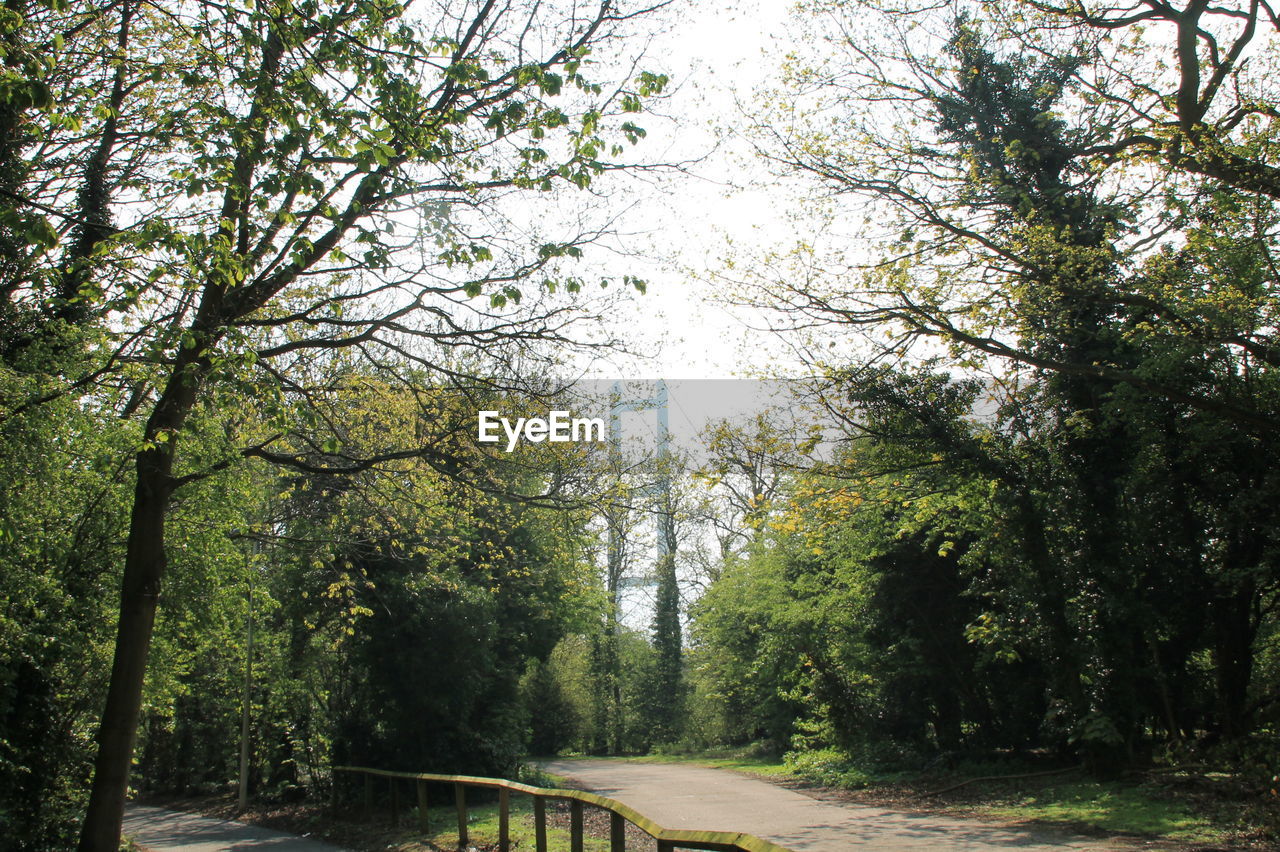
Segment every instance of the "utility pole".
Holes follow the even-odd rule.
[[[242,700],[242,711],[240,747],[238,808],[241,812],[247,808],[248,800],[250,743],[250,720],[252,676],[253,640],[253,566],[250,568],[247,594],[247,605],[246,650],[244,680]]]

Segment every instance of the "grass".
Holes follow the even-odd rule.
[[[606,756],[570,755],[574,759],[619,761],[652,764],[679,764],[731,770],[775,780],[789,779],[800,780],[781,758],[760,754],[758,749],[749,746],[741,748],[724,748],[695,753],[659,753],[640,756]],[[546,775],[551,779],[558,776]]]
[[[1210,843],[1223,841],[1229,833],[1229,828],[1214,823],[1208,816],[1194,813],[1179,801],[1142,786],[1092,781],[1076,781],[1048,785],[1016,797],[1007,804],[984,805],[978,808],[978,815],[1004,820],[1033,821],[1074,828],[1082,826],[1109,832],[1161,837],[1183,842]]]
[[[434,832],[424,837],[414,828],[403,828],[398,830],[387,847],[398,852],[413,852],[435,848],[451,850],[459,849],[455,810],[451,807],[429,809],[430,825]],[[499,835],[498,807],[496,803],[468,805],[468,832],[470,844],[483,848],[497,843]],[[535,836],[532,803],[527,796],[512,796],[510,812],[510,838],[515,848],[534,849]],[[569,848],[569,831],[548,824],[547,831],[549,848]],[[584,852],[608,852],[608,841],[587,836],[584,840]],[[416,810],[405,819],[405,824],[416,826]]]
[[[428,808],[430,832],[423,834],[419,829],[416,807],[403,814],[398,828],[389,825],[389,815],[381,811],[368,821],[351,822],[330,817],[323,818],[323,836],[328,840],[362,852],[389,850],[393,852],[435,852],[460,849],[455,809],[450,807]],[[499,834],[498,804],[494,803],[469,804],[467,826],[469,848],[497,849]],[[528,797],[516,795],[511,798],[509,835],[513,848],[530,850],[536,847],[532,802]],[[549,807],[547,831],[549,849],[567,849],[571,846],[569,831],[552,824],[553,816]],[[584,838],[584,852],[608,852],[608,841],[588,835]]]

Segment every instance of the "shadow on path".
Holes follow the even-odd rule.
[[[1131,848],[1122,843],[1060,835],[1052,832],[931,814],[894,811],[871,806],[815,799],[802,793],[726,770],[671,764],[647,764],[600,760],[554,760],[542,764],[546,771],[572,779],[587,789],[622,801],[664,826],[672,828],[747,832],[799,852],[979,852],[1071,850],[1078,852]]]
[[[124,834],[147,852],[168,852],[173,849],[185,852],[321,852],[344,852],[340,848],[322,842],[299,837],[256,826],[142,805],[129,805],[125,811]]]

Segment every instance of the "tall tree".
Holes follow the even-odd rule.
[[[585,188],[623,153],[612,137],[636,141],[644,132],[627,118],[665,82],[651,73],[606,85],[589,78],[592,50],[620,38],[634,20],[661,3],[622,8],[613,3],[457,2],[419,11],[407,4],[363,0],[353,3],[182,4],[165,10],[137,3],[33,5],[28,17],[6,9],[6,85],[0,143],[20,156],[4,160],[5,235],[36,246],[4,281],[6,351],[26,351],[31,380],[6,386],[5,415],[13,417],[58,396],[113,381],[130,390],[119,412],[142,419],[115,653],[81,849],[116,849],[150,639],[167,560],[165,525],[176,491],[250,457],[341,473],[408,455],[436,458],[423,446],[387,448],[375,458],[345,453],[320,416],[288,421],[290,406],[338,394],[342,387],[317,380],[334,353],[357,353],[380,365],[395,356],[446,375],[467,371],[465,359],[439,354],[450,346],[498,354],[507,343],[561,340],[572,311],[562,300],[534,298],[523,282],[536,278],[573,292],[581,282],[557,271],[599,232],[584,223],[561,233],[530,227],[508,199],[536,195],[551,208],[566,203],[556,187]],[[257,395],[272,427],[247,444],[225,446],[220,456],[180,451],[194,418],[245,393]],[[46,366],[26,315],[86,330],[65,352],[81,353],[78,363]],[[54,156],[59,141],[69,136],[73,158]],[[53,58],[52,73],[33,60],[43,49]],[[92,34],[94,50],[63,50]],[[301,445],[277,443],[289,432],[308,436]]]
[[[814,5],[815,41],[832,52],[793,67],[797,94],[784,94],[807,120],[758,128],[762,147],[782,166],[812,175],[834,191],[856,194],[873,206],[863,234],[875,234],[888,251],[834,253],[823,261],[863,280],[856,286],[797,278],[775,282],[786,303],[809,318],[893,330],[891,349],[898,351],[923,338],[935,338],[970,357],[1129,386],[1266,433],[1276,425],[1267,396],[1242,393],[1234,380],[1215,388],[1191,387],[1138,368],[1121,350],[1104,353],[1074,347],[1036,348],[1036,323],[1070,321],[1018,286],[1066,271],[1095,287],[1071,294],[1082,298],[1078,323],[1127,316],[1126,340],[1171,338],[1223,350],[1239,373],[1273,364],[1272,298],[1246,298],[1231,281],[1219,281],[1212,299],[1157,284],[1139,268],[1153,245],[1177,254],[1191,204],[1222,190],[1259,213],[1252,248],[1259,260],[1271,256],[1274,244],[1269,221],[1275,155],[1274,76],[1263,71],[1280,45],[1280,28],[1265,4],[1242,4],[1241,8],[1155,4],[1127,12],[1032,2],[922,10],[908,4],[839,2]],[[1165,76],[1150,55],[1159,51],[1178,74]]]
[[[654,652],[653,667],[645,685],[649,735],[657,743],[672,742],[679,736],[684,704],[684,654],[681,621],[681,607],[679,581],[677,574],[678,537],[676,531],[676,513],[669,480],[673,473],[666,471],[667,487],[658,500],[657,511],[658,558],[655,566],[656,586],[651,632]]]
[[[918,9],[898,4],[836,2],[811,7],[822,28],[814,40],[832,51],[794,66],[794,123],[761,130],[769,154],[785,168],[815,176],[827,190],[864,201],[867,233],[829,251],[831,274],[771,280],[777,304],[803,324],[822,323],[876,332],[863,354],[896,359],[915,349],[993,376],[992,400],[979,407],[1009,435],[1001,454],[924,432],[941,457],[967,461],[1006,488],[1001,495],[1030,585],[1006,575],[1007,588],[1026,588],[1044,623],[1057,696],[1069,710],[1071,734],[1097,769],[1112,770],[1137,745],[1153,718],[1172,732],[1183,726],[1173,709],[1193,645],[1207,643],[1216,670],[1217,712],[1203,722],[1224,733],[1248,731],[1252,646],[1279,589],[1269,531],[1222,535],[1251,524],[1250,496],[1274,481],[1277,376],[1270,361],[1275,311],[1275,200],[1265,180],[1274,163],[1275,119],[1253,99],[1273,90],[1274,81],[1239,60],[1248,47],[1266,64],[1276,56],[1275,21],[1264,8],[1144,5],[1126,13],[1032,3]],[[1217,624],[1208,630],[1193,608],[1158,593],[1171,576],[1202,593]],[[907,402],[939,390],[908,380],[896,393],[909,423],[929,424],[928,406]],[[1227,434],[1254,453],[1256,480],[1212,447]],[[1151,506],[1178,513],[1184,524],[1174,535],[1151,522]],[[1179,75],[1161,77],[1149,54],[1162,48]],[[1142,24],[1167,28],[1167,44],[1139,34]],[[1222,486],[1239,489],[1233,510],[1219,502]],[[878,245],[857,240],[874,232]]]

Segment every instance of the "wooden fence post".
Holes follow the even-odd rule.
[[[545,801],[543,797],[534,795],[533,799],[535,822],[535,844],[536,852],[548,852],[547,847],[546,814]]]
[[[611,812],[610,842],[610,852],[625,852],[625,837],[626,821],[620,814]]]
[[[430,830],[428,808],[427,781],[419,779],[416,783],[419,818],[419,827],[422,834],[426,835],[430,835]]]
[[[390,786],[391,814],[391,819],[393,828],[398,828],[399,822],[399,786],[398,779],[394,778],[389,778]]]
[[[504,787],[499,789],[499,852],[510,852],[509,824],[510,810],[510,794],[508,789]]]
[[[364,817],[366,821],[371,820],[372,810],[372,776],[365,774],[364,779]]]
[[[571,852],[583,852],[584,847],[583,818],[583,805],[581,801],[576,799],[571,799]]]
[[[466,796],[465,788],[462,783],[455,783],[455,799],[458,823],[459,844],[460,848],[466,846],[469,840],[468,834]]]

